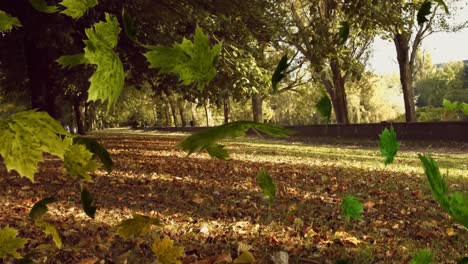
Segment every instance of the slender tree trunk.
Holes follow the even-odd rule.
[[[165,121],[165,125],[166,127],[170,127],[172,126],[170,114],[170,106],[168,102],[165,102],[164,107]]]
[[[83,135],[85,134],[86,130],[85,131],[84,118],[84,114],[80,100],[78,97],[74,97],[76,98],[73,98],[73,108],[75,116],[77,131],[78,134]]]
[[[226,96],[224,99],[223,103],[224,113],[224,124],[225,124],[229,123],[230,111],[230,107],[229,96]]]
[[[206,125],[209,127],[214,126],[210,101],[210,99],[209,98],[204,101],[204,105],[206,120]]]
[[[178,100],[178,107],[181,120],[181,123],[182,127],[186,127],[187,123],[186,117],[185,114],[185,110],[186,102],[182,100]]]
[[[167,98],[170,105],[172,117],[173,118],[174,126],[177,127],[179,126],[178,118],[177,113],[178,105],[176,103],[175,98],[171,95],[167,95]]]
[[[195,127],[198,126],[197,116],[196,115],[197,111],[196,107],[197,109],[197,103],[191,103],[191,118],[192,118],[191,122],[191,126]]]
[[[263,110],[262,112],[263,98],[258,94],[253,94],[252,97],[252,105],[253,117],[253,121],[261,123],[263,123]]]
[[[413,71],[412,66],[410,63],[410,49],[409,45],[410,39],[410,35],[406,33],[400,34],[395,34],[394,41],[397,53],[397,59],[399,64],[400,78],[404,99],[405,109],[405,114],[406,122],[416,122],[416,114],[414,98],[413,79]]]

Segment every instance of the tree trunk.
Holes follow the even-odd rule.
[[[228,97],[227,95],[224,99],[223,103],[224,109],[224,124],[225,124],[229,123],[230,109],[229,95]]]
[[[209,98],[204,101],[204,105],[206,120],[206,124],[208,127],[213,126],[214,126],[213,118],[212,116],[212,112],[211,107],[210,100]]]
[[[171,127],[172,125],[170,115],[170,106],[168,102],[165,102],[164,106],[165,122],[165,126],[167,127]]]
[[[191,122],[191,126],[194,127],[198,126],[198,123],[196,115],[197,111],[197,103],[191,103],[191,118],[192,118]]]
[[[349,124],[349,121],[347,105],[347,101],[344,83],[344,80],[341,78],[337,78],[334,80],[334,84],[335,92],[333,100],[336,103],[334,104],[335,110],[336,120],[338,124]]]
[[[73,108],[75,116],[77,131],[78,134],[80,135],[84,135],[86,131],[85,129],[84,120],[84,113],[82,110],[82,106],[79,98],[78,97],[74,97],[76,98],[73,98]]]
[[[410,35],[406,33],[396,34],[394,38],[395,48],[396,46],[398,65],[399,63],[400,79],[404,98],[405,110],[405,114],[406,122],[416,122],[416,114],[414,98],[413,79],[413,71],[412,66],[410,63],[410,49],[409,45],[410,39]]]
[[[252,95],[252,105],[253,117],[253,121],[261,123],[263,123],[263,114],[262,109],[263,99],[258,93]]]
[[[178,100],[178,104],[179,112],[181,120],[181,123],[182,127],[186,127],[187,123],[186,117],[185,114],[185,110],[186,102],[181,100]]]

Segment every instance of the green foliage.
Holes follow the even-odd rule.
[[[271,177],[263,168],[262,170],[260,170],[257,176],[257,183],[260,187],[261,188],[264,195],[268,197],[270,205],[271,204],[272,204],[276,196],[276,186]]]
[[[0,11],[0,32],[12,30],[15,27],[20,27],[22,26],[19,20],[15,17],[10,16],[10,15],[5,12],[1,10]]]
[[[441,175],[439,168],[436,162],[428,155],[423,155],[419,154],[418,156],[421,161],[424,168],[425,173],[427,177],[434,197],[437,202],[444,208],[446,212],[450,215],[457,221],[462,224],[466,227],[468,227],[468,198],[461,193],[457,192],[455,193],[449,194],[447,185],[444,179]]]
[[[342,208],[345,214],[346,218],[347,222],[348,221],[352,218],[358,220],[362,219],[361,214],[363,211],[363,206],[360,202],[358,198],[350,195],[346,195],[342,200],[341,208]]]
[[[30,3],[32,7],[38,11],[45,13],[51,14],[55,13],[59,11],[59,7],[55,5],[52,5],[50,7],[46,1],[46,0],[29,0]]]
[[[206,150],[210,156],[218,159],[225,160],[229,159],[229,154],[224,145],[216,144],[210,144],[206,149]]]
[[[137,42],[137,31],[134,18],[127,14],[127,11],[126,13],[124,8],[122,11],[122,18],[124,31],[126,35],[131,41],[136,42]]]
[[[56,246],[56,247],[60,249],[62,246],[62,240],[59,233],[53,224],[47,222],[43,220],[39,219],[40,220],[36,220],[35,223],[46,235],[51,235]]]
[[[390,130],[386,128],[380,135],[379,138],[380,138],[379,145],[381,153],[382,156],[386,158],[385,162],[385,166],[392,163],[400,147],[400,143],[397,140],[397,136],[395,132],[393,127],[392,126]]]
[[[271,79],[272,85],[273,93],[276,93],[278,90],[278,86],[282,79],[284,79],[286,76],[285,72],[290,65],[290,63],[288,63],[288,59],[287,55],[284,55],[280,60],[273,74]]]
[[[326,120],[327,124],[328,124],[330,120],[332,112],[332,104],[329,97],[328,96],[324,94],[321,98],[316,105],[316,108],[322,117],[326,118],[327,122]]]
[[[78,145],[74,144],[69,147],[65,153],[64,158],[65,167],[67,171],[70,176],[75,179],[78,177],[80,177],[87,181],[91,182],[93,180],[89,174],[99,168],[101,164],[97,162],[93,159],[93,153],[87,150],[86,146],[79,144]]]
[[[91,218],[94,219],[97,207],[92,205],[94,200],[94,197],[90,194],[86,188],[83,188],[81,192],[81,201],[83,208],[84,212]]]
[[[432,263],[434,255],[429,249],[421,249],[423,250],[419,250],[415,256],[411,259],[410,264],[428,264]]]
[[[67,139],[63,140],[61,136],[68,136],[68,134],[58,122],[52,118],[47,113],[32,111],[24,111],[16,114],[5,120],[0,120],[0,140],[3,144],[0,144],[0,153],[6,166],[8,171],[15,170],[22,176],[27,177],[32,181],[37,169],[37,163],[43,160],[42,153],[46,152],[63,159],[66,150],[68,146]]]
[[[70,69],[78,65],[84,64],[88,64],[89,63],[85,57],[85,55],[84,53],[80,53],[78,54],[70,55],[66,55],[59,57],[56,61],[62,68],[66,68]]]
[[[166,237],[165,237],[161,240],[155,240],[152,245],[151,249],[155,253],[157,257],[156,264],[179,264],[183,263],[177,260],[179,257],[183,257],[185,255],[184,248],[182,247],[175,247],[172,240]]]
[[[443,107],[448,111],[454,112],[461,111],[466,115],[468,115],[468,105],[467,103],[457,102],[452,102],[446,99],[443,99]]]
[[[468,257],[464,257],[458,261],[457,264],[468,264]]]
[[[51,203],[57,202],[57,199],[52,197],[47,197],[49,198],[45,198],[34,204],[30,211],[29,215],[31,219],[35,220],[34,221],[39,219],[48,212],[48,208],[47,205]]]
[[[437,2],[438,6],[442,6],[447,14],[449,13],[448,7],[444,1],[442,0],[426,0],[421,6],[417,14],[417,21],[419,25],[423,25],[422,24],[429,21],[426,17],[432,13],[431,9],[433,4]]]
[[[221,149],[225,151],[217,142],[223,139],[241,137],[250,129],[258,130],[270,136],[277,137],[286,137],[292,133],[292,131],[277,126],[249,121],[238,121],[207,129],[192,135],[187,138],[179,144],[184,151],[188,152],[189,155],[195,152],[199,152],[210,149],[215,149],[217,152],[208,153],[211,155],[213,153],[216,155],[211,157],[226,159],[229,157],[225,152],[221,152],[221,155],[217,155]]]
[[[87,10],[94,7],[98,4],[98,0],[64,0],[59,4],[65,7],[66,9],[60,12],[71,17],[75,19],[77,19],[81,17],[85,14]]]
[[[21,256],[17,251],[18,250],[24,248],[25,243],[29,240],[27,239],[17,237],[18,233],[18,231],[8,226],[4,227],[6,228],[0,229],[0,259],[3,258],[10,256],[17,259],[22,257]]]
[[[339,36],[340,40],[339,44],[342,45],[344,45],[349,37],[350,33],[350,26],[348,22],[347,21],[343,21],[345,22],[342,22],[339,31]]]
[[[160,68],[159,73],[173,73],[177,74],[184,85],[188,85],[193,83],[197,83],[198,90],[202,90],[216,75],[216,71],[215,64],[221,52],[221,44],[219,43],[210,48],[209,39],[208,35],[203,32],[201,28],[197,27],[195,33],[193,42],[190,40],[184,38],[181,44],[177,43],[171,47],[157,46],[154,47],[146,46],[152,50],[144,54],[150,64],[150,68]]]
[[[111,173],[112,172],[113,162],[109,153],[103,146],[96,141],[92,139],[83,137],[75,137],[73,140],[73,144],[80,144],[86,146],[86,149],[92,153],[93,153],[93,159],[97,157],[98,157],[101,162],[109,173]]]
[[[116,17],[106,13],[105,17],[106,21],[102,21],[97,23],[92,27],[85,30],[88,40],[84,41],[86,45],[84,58],[91,64],[95,64],[97,68],[95,72],[90,79],[91,86],[88,91],[88,101],[94,101],[101,100],[103,103],[108,101],[108,110],[115,104],[123,88],[125,76],[123,65],[120,59],[113,49],[116,47],[120,30],[119,24]]]
[[[140,236],[144,235],[150,232],[152,225],[160,225],[160,221],[158,219],[150,218],[150,217],[138,214],[134,214],[133,218],[124,220],[118,225],[116,226],[116,230],[117,234],[127,239],[132,238],[136,238]]]

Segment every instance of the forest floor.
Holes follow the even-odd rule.
[[[224,141],[233,158],[228,161],[213,160],[205,153],[188,156],[176,146],[187,135],[148,133],[123,133],[128,131],[115,131],[93,135],[109,150],[114,161],[114,171],[108,175],[103,169],[94,174],[94,183],[85,184],[95,197],[98,210],[94,220],[86,216],[80,206],[80,184],[66,175],[61,161],[51,156],[46,156],[34,183],[13,173],[6,173],[4,166],[0,164],[0,229],[8,225],[21,231],[18,236],[30,238],[23,253],[35,251],[34,259],[41,263],[151,263],[155,257],[151,250],[151,237],[163,235],[173,239],[175,245],[184,247],[186,256],[180,259],[184,263],[229,263],[236,257],[239,243],[251,245],[250,251],[258,263],[271,263],[271,255],[281,250],[289,254],[289,263],[341,263],[407,263],[419,249],[429,248],[435,255],[435,263],[454,263],[468,253],[468,230],[454,222],[433,199],[418,158],[417,153],[431,153],[443,172],[449,171],[447,179],[449,190],[466,192],[468,184],[468,146],[461,144],[446,143],[440,144],[404,143],[393,164],[384,167],[376,142],[365,141],[331,142],[327,143],[293,139],[282,141],[253,138]],[[28,213],[33,204],[44,197],[57,197],[59,202],[51,204],[46,218],[55,225],[61,234],[63,245],[61,249],[56,249],[51,240],[29,221]],[[128,241],[116,235],[114,226],[135,214],[141,214],[160,219],[162,224],[146,237]],[[269,206],[256,182],[256,175],[262,167],[272,176],[278,188],[276,200]],[[357,196],[364,205],[362,220],[346,221],[340,205],[342,197],[348,194]]]

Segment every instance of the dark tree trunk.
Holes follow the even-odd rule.
[[[171,127],[172,125],[170,114],[170,107],[169,103],[165,102],[164,107],[165,122],[165,126],[167,127]]]
[[[223,103],[224,113],[224,124],[225,124],[229,123],[230,109],[229,95],[228,97],[227,95],[224,99]]]
[[[78,97],[74,97],[76,98],[73,98],[73,108],[76,122],[77,132],[78,134],[83,135],[85,134],[86,130],[85,131],[84,118],[84,112],[82,111],[82,107],[80,99]]]
[[[196,115],[197,111],[196,107],[197,109],[197,104],[195,103],[191,103],[191,118],[192,118],[191,122],[191,126],[194,127],[198,126],[197,116]]]
[[[261,123],[263,123],[263,110],[262,112],[263,98],[258,94],[253,94],[252,97],[252,105],[253,117],[253,121]]]
[[[181,100],[179,100],[178,103],[179,112],[181,120],[181,123],[182,127],[186,127],[187,123],[186,117],[185,114],[185,108],[186,102],[184,102]]]
[[[397,59],[399,64],[400,76],[400,80],[402,88],[404,98],[405,110],[405,114],[406,122],[416,122],[416,114],[414,98],[413,79],[413,71],[412,66],[410,62],[410,49],[409,45],[410,39],[410,35],[406,33],[400,34],[395,34],[394,41],[397,53]]]

